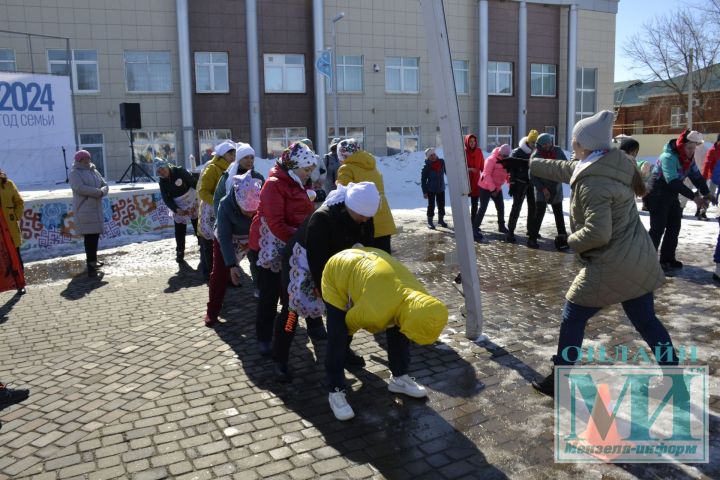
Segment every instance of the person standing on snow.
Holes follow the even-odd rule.
[[[480,200],[480,207],[472,225],[474,240],[481,241],[483,237],[480,228],[490,200],[492,199],[496,209],[498,225],[498,232],[506,234],[508,231],[505,225],[504,214],[504,203],[502,191],[502,186],[507,182],[508,174],[500,161],[509,157],[512,151],[510,145],[505,144],[496,147],[488,158],[479,180]]]
[[[711,196],[706,182],[693,159],[696,147],[703,142],[702,135],[698,132],[685,129],[676,139],[669,140],[653,168],[649,183],[649,193],[643,198],[650,212],[650,236],[656,249],[660,248],[660,262],[665,273],[684,267],[682,263],[676,259],[676,254],[679,234],[681,229],[682,213],[678,194],[694,201],[697,206],[707,208]],[[683,183],[686,178],[690,179],[700,193],[694,194],[692,190]]]
[[[353,138],[341,140],[336,151],[341,165],[338,171],[337,183],[346,186],[351,182],[356,183],[367,181],[374,183],[378,190],[381,198],[381,203],[378,211],[374,218],[375,238],[373,246],[381,249],[391,254],[391,236],[398,232],[387,199],[385,195],[383,177],[376,165],[376,159],[369,153],[361,149],[358,142]]]
[[[572,365],[579,360],[587,321],[604,307],[620,303],[629,319],[653,352],[659,346],[673,350],[672,359],[656,358],[662,365],[677,365],[678,361],[669,334],[655,314],[653,292],[664,283],[664,276],[657,259],[652,242],[640,219],[635,198],[644,194],[645,186],[634,163],[621,150],[611,150],[610,143],[614,113],[606,110],[577,122],[572,132],[574,161],[534,159],[529,163],[532,177],[570,184],[571,189],[570,206],[570,224],[573,232],[568,239],[569,245],[580,259],[582,267],[566,295],[556,355],[552,358],[554,366]],[[555,371],[543,379],[531,382],[534,388],[545,395],[554,396]]]
[[[473,223],[478,210],[478,205],[480,192],[478,183],[484,167],[484,158],[482,150],[478,147],[477,138],[474,134],[469,134],[464,137],[465,154],[468,173],[468,177],[470,190],[470,199],[471,203],[470,210],[471,224]]]
[[[438,224],[443,227],[448,228],[448,224],[444,221],[445,211],[445,163],[443,159],[439,159],[434,148],[429,148],[425,150],[426,160],[421,172],[421,185],[423,196],[428,201],[427,212],[427,222],[429,228],[434,230],[435,226],[433,222],[436,202],[438,211]]]
[[[354,411],[347,401],[344,371],[348,335],[352,335],[361,328],[373,334],[386,331],[389,366],[392,375],[388,385],[389,392],[400,393],[416,398],[427,397],[427,390],[408,375],[410,364],[410,341],[424,346],[436,341],[448,321],[447,307],[439,300],[429,295],[423,286],[405,266],[385,252],[379,249],[363,247],[344,250],[330,258],[322,273],[322,294],[327,313],[328,340],[325,361],[329,404],[336,418],[343,421],[354,417]]]
[[[532,223],[532,230],[527,241],[528,248],[539,248],[538,239],[547,205],[550,204],[554,215],[557,232],[555,239],[555,247],[559,250],[568,250],[567,237],[562,204],[563,198],[562,184],[546,179],[533,178],[531,174],[531,179],[535,190],[536,200],[535,216]],[[544,132],[538,138],[536,143],[537,147],[531,158],[562,160],[567,160],[563,150],[554,144],[553,136]]]
[[[534,219],[535,209],[535,195],[528,174],[529,170],[529,166],[528,162],[535,148],[535,143],[539,135],[536,130],[531,130],[519,143],[518,148],[512,151],[511,156],[514,159],[526,160],[528,161],[514,161],[512,167],[508,167],[509,179],[509,193],[513,200],[508,222],[508,231],[505,238],[506,242],[515,243],[516,239],[514,233],[523,203],[527,197],[527,228],[528,236],[532,229],[531,225]]]

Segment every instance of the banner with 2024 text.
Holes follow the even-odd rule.
[[[9,178],[19,185],[52,185],[65,180],[65,173],[62,148],[66,150],[68,167],[72,167],[72,161],[75,150],[75,133],[70,82],[70,77],[40,74],[16,73],[0,72],[0,168],[6,171]]]

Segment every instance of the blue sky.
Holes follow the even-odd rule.
[[[681,5],[688,3],[675,0],[620,0],[616,20],[616,46],[615,69],[615,81],[619,81],[635,79],[638,75],[629,69],[632,64],[623,54],[624,48],[628,40],[632,35],[641,31],[642,25],[657,16],[666,14],[676,9]]]

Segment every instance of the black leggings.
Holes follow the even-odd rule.
[[[99,239],[100,234],[84,234],[84,244],[86,256],[86,262],[88,263],[97,262],[97,254]]]

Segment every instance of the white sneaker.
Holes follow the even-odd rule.
[[[346,391],[336,388],[334,392],[329,393],[328,399],[329,399],[330,406],[336,418],[341,421],[349,420],[355,415],[353,410],[346,400]]]
[[[416,383],[414,377],[410,377],[406,374],[399,377],[391,377],[388,387],[389,391],[395,393],[401,393],[416,398],[423,398],[427,396],[427,392],[426,388]]]

